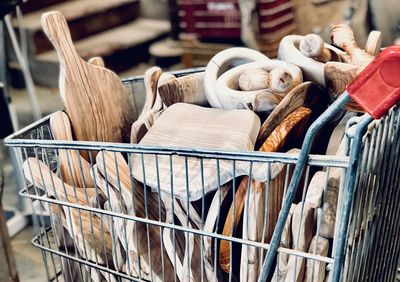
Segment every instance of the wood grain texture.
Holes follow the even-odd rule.
[[[249,177],[244,176],[239,186],[235,196],[235,206],[231,206],[226,220],[224,226],[223,235],[231,236],[231,230],[235,231],[244,209],[244,221],[243,238],[260,242],[264,240],[268,243],[278,217],[282,201],[286,170],[283,169],[276,179],[271,178],[270,185],[271,185],[268,196],[268,227],[265,227],[265,238],[262,238],[264,217],[264,211],[267,206],[265,202],[265,182],[258,182],[251,179],[250,194],[247,193]],[[311,110],[304,107],[299,107],[287,116],[274,130],[261,147],[259,151],[268,152],[276,152],[281,150],[285,144],[290,144],[292,138],[298,138],[303,135]],[[242,249],[242,268],[241,277],[246,281],[253,281],[257,279],[259,270],[258,260],[259,258],[255,248],[248,248],[245,245]],[[230,265],[230,242],[222,240],[220,246],[220,267],[228,273]],[[235,210],[235,217],[233,217],[233,210]],[[245,197],[250,197],[248,201]]]
[[[56,49],[60,62],[60,93],[70,119],[75,134],[76,140],[112,142],[124,142],[129,141],[129,133],[130,127],[135,118],[133,108],[129,99],[127,91],[116,74],[105,68],[92,65],[82,60],[77,53],[73,45],[68,28],[67,24],[63,16],[58,12],[49,12],[42,15],[42,28]],[[88,159],[87,155],[83,156]]]
[[[60,173],[64,182],[72,186],[77,187],[83,188],[88,187],[95,187],[92,179],[90,175],[90,165],[88,161],[81,156],[78,150],[58,149],[59,157],[58,156],[59,163]],[[58,111],[50,117],[50,126],[54,140],[60,140],[73,141],[73,135],[71,126],[70,121],[66,113]]]
[[[162,73],[162,70],[158,67],[155,66],[150,68],[145,72],[144,77],[144,84],[146,96],[145,103],[142,109],[142,111],[138,119],[144,118],[144,117],[147,113],[153,106],[156,99],[157,93],[157,87],[158,81]]]
[[[359,66],[344,63],[334,62],[329,62],[325,64],[324,71],[326,88],[328,89],[329,94],[332,98],[336,100],[345,90],[347,85],[355,78],[360,68]],[[346,109],[352,111],[363,112],[362,108],[355,102],[351,99],[346,105]]]
[[[230,111],[221,109],[204,108],[199,106],[182,103],[177,103],[167,108],[150,129],[141,141],[142,145],[197,148],[202,149],[253,150],[255,138],[259,129],[260,122],[258,118],[252,111],[240,110],[234,110]],[[187,158],[188,166],[189,196],[186,191],[185,157],[172,155],[174,195],[184,200],[189,197],[191,201],[201,198],[203,194],[203,185],[200,173],[200,158]],[[170,194],[171,190],[170,163],[169,156],[158,155],[158,167],[160,186],[158,182],[155,155],[143,155],[145,167],[146,184],[157,192],[159,186],[162,192]],[[215,160],[209,159],[203,159],[204,191],[207,193],[219,187],[215,167]],[[220,160],[220,185],[224,184],[232,179],[232,161]],[[136,164],[133,168],[133,176],[140,182],[144,181],[142,166]],[[237,166],[236,176],[247,174],[246,165]],[[136,155],[132,157],[134,163],[141,164],[142,160],[140,155]]]
[[[98,154],[96,160],[97,168],[103,176],[113,188],[121,194],[128,215],[134,215],[138,217],[165,222],[166,218],[165,208],[162,202],[159,202],[157,194],[150,192],[140,183],[132,178],[129,167],[122,155],[122,154],[113,152],[103,151]],[[162,247],[161,238],[162,228],[154,225],[128,220],[126,223],[126,231],[128,235],[128,247],[127,251],[130,262],[131,269],[129,270],[131,274],[140,273],[141,277],[161,282],[163,270],[165,273],[165,281],[172,281],[173,277],[173,270],[171,262],[167,259],[167,254]],[[133,264],[140,261],[140,270]],[[164,256],[164,271],[162,268],[161,260]]]
[[[291,248],[293,241],[293,239],[291,233],[292,217],[295,209],[297,205],[296,204],[292,204],[287,218],[285,222],[284,228],[282,234],[280,243],[280,247],[289,248]],[[287,266],[289,258],[289,255],[284,253],[278,253],[278,260],[274,273],[272,280],[272,281],[276,282],[280,282],[284,281],[286,274],[287,270]]]
[[[324,46],[324,41],[319,35],[315,34],[308,34],[302,38],[299,45],[299,49],[303,55],[310,58],[314,58],[316,60],[320,62],[325,63],[333,59],[330,50]]]
[[[204,78],[204,72],[196,73],[173,79],[170,80],[163,83],[158,86],[158,90],[163,102],[167,107],[173,104],[181,102],[186,103],[194,104],[202,106],[207,106],[208,102],[204,92],[203,82]]]
[[[66,217],[66,223],[65,227],[69,232],[79,250],[81,256],[93,262],[98,262],[103,265],[108,265],[113,267],[112,248],[112,240],[109,231],[105,228],[100,215],[83,210],[79,210],[75,208],[70,208],[63,206],[63,210]],[[50,170],[44,163],[34,158],[28,158],[23,165],[23,171],[26,178],[37,187],[44,190],[50,196],[62,201],[74,204],[78,204],[86,206],[90,206],[90,198],[94,197],[97,193],[93,187],[92,189],[86,188],[84,193],[64,183],[54,174]]]
[[[363,50],[359,47],[354,38],[354,34],[352,29],[348,25],[342,24],[334,26],[331,32],[331,41],[337,46],[343,49],[349,54],[351,59],[351,63],[360,67],[364,67],[370,63],[374,58],[374,57]]]
[[[256,145],[257,151],[276,127],[292,112],[299,107],[302,106],[312,109],[313,115],[318,116],[324,110],[327,104],[327,95],[323,89],[315,83],[309,82],[304,82],[292,89],[282,100],[263,123],[258,134]]]
[[[243,232],[243,238],[258,242],[269,242],[272,236],[279,214],[283,200],[287,172],[290,180],[291,174],[287,170],[285,165],[280,174],[269,182],[268,197],[267,202],[266,189],[266,183],[252,181],[250,192],[247,196],[246,203],[244,211]],[[311,114],[311,110],[303,107],[299,107],[285,118],[281,124],[277,126],[261,147],[260,151],[271,152],[278,152],[285,148],[290,148],[294,140],[301,139],[307,128],[308,120]],[[242,281],[257,281],[261,268],[261,263],[263,256],[263,252],[254,248],[249,248],[243,245],[242,253],[241,277]],[[264,211],[268,208],[267,215]]]
[[[293,245],[292,249],[303,251],[308,251],[309,245],[314,233],[314,209],[306,204],[304,204],[304,208],[300,202],[296,207],[293,214],[292,219],[292,231]],[[294,281],[298,282],[303,281],[305,269],[305,259],[295,256],[290,256],[287,267],[287,272],[285,277],[285,281],[289,282]]]
[[[321,282],[325,281],[326,269],[326,263],[319,261],[315,260],[307,259],[306,264],[305,276],[303,281],[308,282],[314,281],[317,282]],[[309,248],[308,252],[317,255],[324,256],[328,256],[329,244],[329,240],[321,236],[315,235],[312,239]]]

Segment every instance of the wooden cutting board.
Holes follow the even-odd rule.
[[[88,187],[95,187],[92,178],[90,174],[90,165],[88,161],[81,156],[78,150],[58,149],[59,157],[59,161],[60,173],[64,181],[70,185],[81,188]],[[73,135],[71,126],[70,121],[66,113],[58,111],[50,117],[50,126],[54,140],[60,140],[73,141]]]
[[[254,112],[247,110],[228,110],[208,108],[182,103],[177,103],[167,108],[150,129],[140,142],[140,145],[176,147],[184,147],[194,149],[218,149],[242,151],[253,151],[255,139],[259,129],[260,123],[259,119]],[[203,159],[203,178],[201,176],[201,163],[199,158],[188,157],[188,174],[186,179],[185,156],[171,155],[172,163],[174,195],[185,201],[188,196],[190,201],[198,200],[203,196],[203,192],[208,193],[232,179],[232,161],[220,160],[220,184],[216,176],[215,159]],[[144,154],[143,159],[145,166],[146,185],[150,186],[156,192],[159,186],[162,193],[171,194],[170,160],[170,156],[158,155],[158,176],[157,172],[155,156],[151,154]],[[144,182],[141,155],[135,154],[133,158],[133,175],[139,182]],[[246,169],[238,166],[236,177],[247,173]],[[189,184],[189,196],[186,192],[187,179]],[[204,179],[204,191],[202,180]]]
[[[328,95],[320,86],[312,82],[305,82],[300,84],[290,91],[282,100],[263,123],[261,127],[257,138],[256,149],[258,150],[272,132],[283,120],[289,114],[299,107],[303,106],[311,109],[313,117],[319,116],[326,108],[328,104]]]
[[[128,215],[134,215],[138,217],[165,222],[166,218],[164,204],[158,200],[158,194],[147,191],[143,184],[136,181],[132,178],[129,167],[121,153],[105,151],[101,151],[97,156],[96,161],[97,168],[104,178],[107,178],[109,185],[116,191],[120,193]],[[161,249],[162,243],[161,239],[162,233],[162,228],[154,225],[148,225],[144,223],[126,220],[126,231],[128,235],[128,247],[127,251],[130,261],[130,274],[141,273],[146,279],[150,279],[161,282],[163,270],[165,275],[165,281],[172,281],[174,273],[172,264],[167,258],[168,256],[164,249]],[[140,261],[142,267],[140,270],[134,268],[136,263]],[[164,259],[164,271],[161,264],[162,256]]]
[[[74,241],[81,255],[89,260],[100,264],[113,266],[112,249],[112,241],[110,233],[104,226],[101,218],[102,217],[84,210],[79,210],[75,208],[69,208],[63,205],[63,209],[66,216],[66,227]],[[44,190],[49,196],[54,197],[58,200],[74,204],[78,204],[86,206],[95,206],[97,201],[91,204],[91,200],[97,193],[95,188],[87,188],[84,193],[64,183],[42,162],[34,158],[28,158],[23,165],[23,171],[26,178],[37,187]]]
[[[60,94],[71,122],[75,136],[75,140],[83,141],[117,142],[129,142],[131,123],[136,119],[127,91],[122,84],[120,78],[114,73],[108,69],[85,62],[77,53],[73,45],[66,21],[60,12],[49,12],[42,15],[42,28],[56,49],[60,62]],[[85,153],[84,157],[89,160]]]
[[[246,175],[242,181],[235,196],[235,205],[234,231],[244,210],[244,219],[243,238],[255,241],[261,241],[263,232],[262,228],[264,220],[264,211],[266,207],[265,198],[265,183],[252,180],[250,186],[248,183],[249,179]],[[300,107],[285,118],[275,129],[264,143],[260,150],[266,152],[275,152],[280,150],[286,142],[290,142],[291,138],[301,138],[304,132],[308,119],[312,111],[304,107]],[[267,235],[267,242],[269,239],[269,235],[275,224],[278,216],[283,195],[283,182],[285,177],[277,177],[275,181],[272,177],[270,183],[272,186],[268,194],[268,209],[269,209]],[[258,277],[258,253],[253,251],[252,258],[248,257],[250,248],[242,247],[242,266],[241,277],[246,281],[252,281]],[[221,268],[225,271],[229,271],[230,251],[230,244],[226,241],[221,241],[220,252],[220,262]],[[230,235],[233,215],[233,207],[231,207],[225,222],[223,234]],[[247,194],[248,186],[250,187],[250,194]],[[245,200],[249,196],[251,200]],[[279,183],[272,183],[277,180]],[[282,171],[285,175],[286,170]]]

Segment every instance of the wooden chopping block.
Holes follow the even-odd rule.
[[[60,62],[60,93],[70,119],[75,134],[76,140],[85,141],[118,142],[129,141],[129,134],[131,125],[135,118],[133,108],[129,99],[127,91],[116,74],[105,68],[93,65],[86,62],[79,57],[73,45],[65,18],[58,12],[49,12],[42,15],[42,28],[56,49]],[[85,159],[89,160],[87,154],[84,154]]]
[[[305,203],[303,208],[302,203],[299,203],[296,208],[293,214],[292,221],[292,229],[293,249],[301,251],[308,251],[309,245],[314,233],[314,209]],[[305,261],[303,258],[295,256],[290,256],[287,267],[287,272],[285,277],[285,281],[289,282],[290,281],[303,281],[305,268]]]
[[[78,150],[59,149],[59,162],[60,172],[63,180],[70,185],[83,188],[86,187],[95,187],[92,179],[90,175],[90,164],[86,159],[82,158]],[[59,140],[73,141],[73,135],[70,122],[67,114],[61,111],[58,111],[50,117],[50,126],[54,139]]]
[[[97,262],[102,265],[106,265],[113,266],[112,249],[112,241],[111,236],[108,230],[103,228],[101,217],[93,213],[83,210],[79,210],[75,208],[69,208],[63,205],[63,209],[66,216],[67,223],[66,227],[74,241],[79,251],[81,256],[93,262]],[[93,187],[91,192],[90,188],[86,188],[85,193],[79,191],[64,183],[42,162],[34,158],[28,158],[23,165],[23,171],[26,178],[37,187],[46,191],[49,195],[61,201],[88,206],[90,206],[88,198],[89,194],[92,194],[92,198],[97,193]]]
[[[113,188],[121,194],[128,215],[134,215],[138,217],[165,222],[165,217],[166,213],[163,203],[159,201],[156,193],[148,192],[142,183],[135,181],[131,176],[129,167],[121,153],[102,151],[97,155],[96,164],[99,171]],[[140,277],[145,277],[158,281],[162,281],[162,273],[165,273],[165,281],[172,281],[173,277],[173,267],[170,261],[165,259],[168,255],[162,247],[161,238],[162,229],[159,226],[126,220],[126,231],[128,235],[128,247],[127,251],[130,262],[140,262],[141,268],[139,271],[133,263],[130,264],[130,274],[140,273]],[[164,271],[161,263],[162,255],[164,258]],[[145,200],[147,203],[147,211],[146,209]]]
[[[269,242],[279,215],[282,203],[287,170],[283,168],[281,172],[276,178],[270,180],[268,194],[268,203],[266,203],[266,183],[252,181],[250,188],[250,194],[246,195],[249,199],[244,199],[245,205],[244,209],[243,234],[243,238],[258,242]],[[292,140],[301,139],[305,132],[308,120],[311,114],[311,110],[303,107],[299,107],[285,118],[281,124],[277,126],[261,147],[260,151],[269,152],[277,152],[289,147]],[[252,250],[246,246],[242,246],[242,254],[241,281],[257,281],[260,270],[260,255],[254,247]],[[268,208],[268,215],[265,214],[265,208]]]
[[[260,124],[259,118],[252,111],[244,110],[227,110],[207,108],[183,103],[177,103],[167,108],[145,135],[139,144],[143,145],[175,147],[186,147],[194,149],[221,149],[242,151],[247,150],[253,150],[255,140]],[[185,201],[189,197],[190,201],[197,200],[203,196],[203,185],[200,170],[200,159],[187,157],[188,167],[189,195],[186,195],[185,157],[172,155],[173,171],[174,197],[175,196]],[[158,183],[156,164],[154,154],[144,154],[143,159],[145,167],[146,184],[156,191],[160,188],[161,192],[171,194],[170,161],[170,156],[158,155],[158,170],[160,183]],[[215,160],[204,158],[203,163],[204,189],[206,194],[218,187],[218,180],[216,176]],[[220,184],[223,185],[232,179],[232,161],[220,160]],[[140,182],[144,182],[142,165],[134,165],[132,172],[133,176]],[[248,173],[248,166],[237,166],[236,177]],[[142,164],[142,156],[135,154],[133,158],[133,163]]]
[[[315,281],[316,282],[321,282],[325,281],[325,273],[326,263],[310,259],[307,259],[306,266],[304,281],[307,282]],[[329,240],[319,235],[315,235],[311,241],[308,252],[317,255],[323,256],[327,256],[329,248]]]
[[[201,73],[196,73],[177,78],[174,78],[158,86],[158,90],[164,104],[168,107],[173,104],[182,102],[187,103],[194,104],[202,106],[207,106],[208,102],[204,92],[203,79],[204,81],[204,72],[199,72]]]

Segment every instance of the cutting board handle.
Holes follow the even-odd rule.
[[[56,50],[59,56],[60,60],[69,61],[73,59],[80,59],[73,44],[70,32],[66,21],[64,17],[60,12],[56,11],[52,11],[43,14],[41,18],[41,23],[43,30],[52,43]]]

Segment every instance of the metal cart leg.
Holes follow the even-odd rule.
[[[260,276],[258,280],[259,282],[266,281],[276,256],[277,249],[278,249],[281,237],[286,220],[289,213],[290,207],[293,202],[302,173],[306,165],[313,140],[318,132],[329,120],[341,110],[349,100],[349,96],[346,92],[329,107],[309,128],[305,137],[302,148],[299,155],[299,159],[294,170],[293,175],[286,194],[285,199],[276,224],[267,254],[263,264]]]

